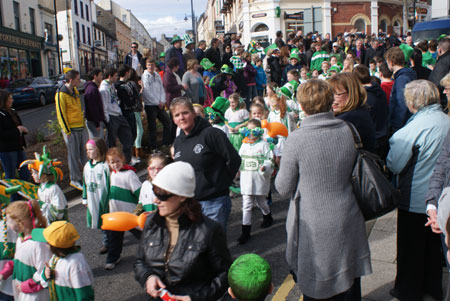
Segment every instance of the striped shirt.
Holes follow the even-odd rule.
[[[109,206],[110,212],[119,212],[117,211],[133,212],[138,202],[139,198],[140,191],[142,184],[139,179],[135,172],[131,170],[125,170],[117,172],[111,172],[111,184],[109,198]]]
[[[146,180],[142,185],[139,198],[139,204],[143,205],[143,210],[146,212],[156,210],[156,206],[154,203],[155,196],[153,192],[153,187],[150,181]]]
[[[108,198],[110,182],[110,172],[107,163],[103,162],[98,162],[93,164],[91,160],[85,164],[83,172],[83,204],[87,205],[87,227],[92,228],[101,228],[101,215],[109,211],[108,202]]]

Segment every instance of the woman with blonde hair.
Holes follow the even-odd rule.
[[[193,103],[198,103],[203,105],[205,96],[205,92],[203,79],[201,75],[198,71],[198,69],[200,66],[196,59],[188,59],[186,66],[187,70],[184,74],[182,80],[183,85],[187,85],[188,89],[184,91],[189,95]]]
[[[447,108],[449,116],[450,114],[450,74],[449,72],[446,76],[441,79],[440,84],[443,88],[444,87],[443,93],[446,95],[447,99]]]
[[[352,72],[354,67],[354,62],[352,58],[346,58],[343,63],[343,68],[342,73],[347,72]]]
[[[364,149],[375,153],[376,137],[376,131],[375,126],[370,115],[369,110],[366,104],[367,94],[361,82],[352,73],[341,73],[332,77],[329,81],[334,93],[334,100],[332,106],[333,111],[336,117],[352,124],[357,130],[361,138]]]

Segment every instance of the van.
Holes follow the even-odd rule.
[[[416,23],[412,31],[412,35],[414,44],[416,44],[424,40],[430,40],[439,38],[443,34],[450,36],[450,17],[444,17],[442,18],[434,19],[430,21],[427,21]]]

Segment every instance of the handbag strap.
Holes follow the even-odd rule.
[[[363,144],[362,144],[360,136],[353,124],[346,121],[344,121],[346,124],[350,129],[352,133],[353,138],[355,146],[355,148],[359,150],[362,149],[363,149]]]

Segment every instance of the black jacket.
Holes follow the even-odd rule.
[[[132,66],[132,54],[130,51],[126,56],[124,62],[125,66],[126,65]],[[142,54],[138,51],[137,54],[139,64],[140,63],[141,63],[142,58]],[[145,67],[144,70],[146,69]]]
[[[19,125],[22,125],[22,122],[19,117],[15,110],[13,109],[9,112],[4,109],[0,109],[0,152],[7,152],[20,151],[24,149],[26,145],[24,137],[20,132],[17,127],[11,115],[9,114],[14,114],[19,121]]]
[[[361,50],[360,59],[361,60],[361,64],[365,64],[366,58],[366,51],[363,47]],[[357,51],[356,47],[354,48],[351,49],[351,50],[355,55],[356,57],[357,55]]]
[[[215,49],[211,47],[205,51],[205,57],[209,59],[214,65],[215,68],[220,70],[221,66],[222,68],[221,62],[222,62],[220,53],[219,49]]]
[[[195,126],[187,137],[183,131],[176,138],[174,144],[174,157],[175,161],[183,161],[191,164],[195,171],[196,179],[196,186],[194,198],[200,201],[213,199],[221,196],[228,195],[228,190],[241,164],[241,158],[224,133],[219,129],[213,127],[204,119],[200,117],[195,117]]]
[[[446,104],[447,102],[446,96],[443,92],[444,88],[440,84],[440,80],[446,75],[450,72],[450,50],[445,53],[445,54],[438,58],[434,67],[434,68],[429,77],[429,80],[435,84],[438,88],[440,93],[441,99],[441,104]]]
[[[169,246],[170,235],[166,226],[165,219],[156,212],[148,218],[143,231],[137,254],[137,259],[134,265],[135,278],[144,288],[146,281],[151,274],[159,277],[170,293],[177,295],[189,295],[193,301],[200,301],[217,300],[224,295],[228,287],[227,273],[232,261],[226,242],[226,237],[220,224],[204,216],[200,222],[194,223],[185,215],[179,216],[179,234],[178,239],[168,263],[165,259],[165,254]]]
[[[387,98],[385,93],[378,84],[372,83],[372,86],[368,87],[365,87],[367,93],[367,97],[366,104],[368,105],[370,114],[375,125],[376,131],[376,139],[379,139],[388,136],[389,130],[389,110],[387,102]]]
[[[366,50],[365,61],[363,62],[362,63],[368,67],[369,67],[369,63],[371,59],[372,59],[376,56],[383,57],[383,49],[380,47],[376,48],[378,49],[374,49],[371,47]]]
[[[139,93],[134,90],[132,85],[128,82],[118,80],[115,84],[114,84],[117,91],[117,95],[119,99],[119,104],[122,111],[135,111],[138,105],[137,103],[138,101]]]
[[[281,84],[282,75],[282,71],[279,58],[274,56],[272,56],[268,58],[269,69],[270,67],[271,82],[274,82],[278,84],[279,87]]]

